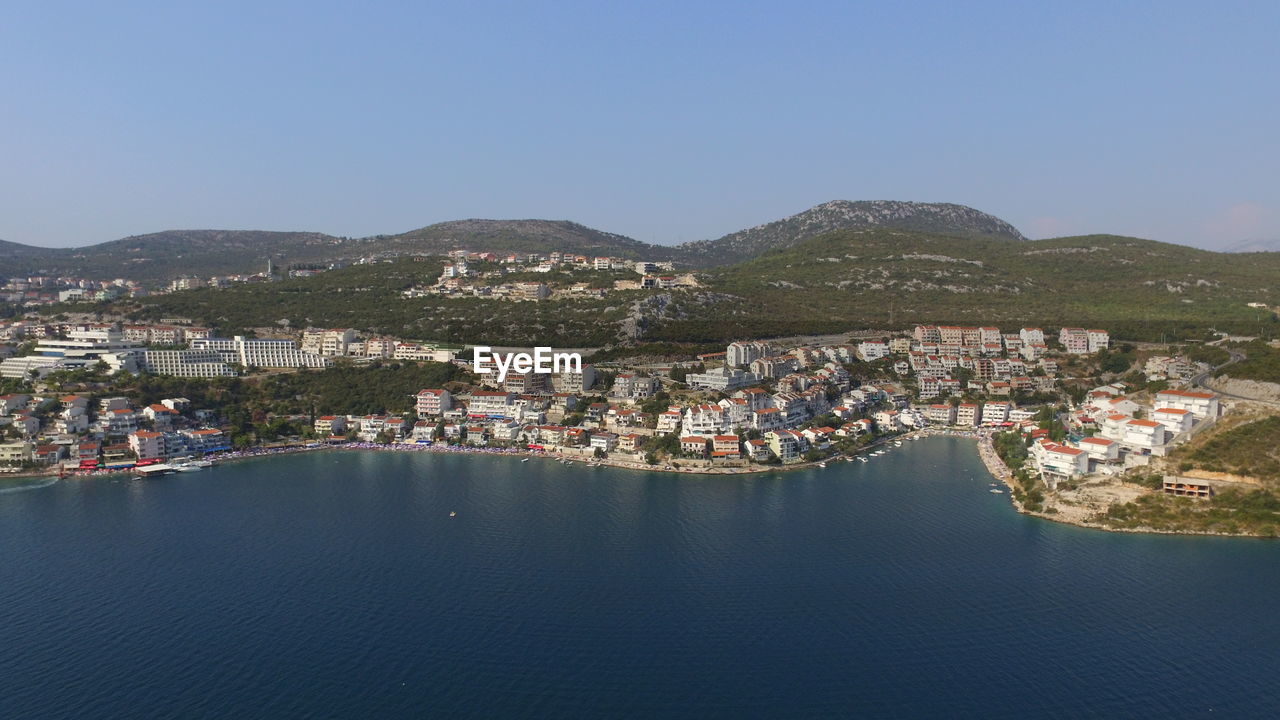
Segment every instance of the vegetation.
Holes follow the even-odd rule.
[[[427,340],[451,344],[475,342],[566,347],[597,346],[617,342],[619,322],[627,315],[626,292],[610,296],[609,300],[590,299],[534,302],[499,301],[477,298],[403,298],[400,291],[418,283],[436,280],[438,265],[407,260],[355,266],[307,278],[218,289],[204,289],[145,298],[131,307],[130,318],[144,322],[175,315],[195,318],[216,328],[224,337],[256,328],[355,327],[407,339]]]
[[[438,265],[406,259],[349,267],[304,279],[175,293],[116,305],[141,321],[180,314],[214,326],[223,333],[259,327],[354,326],[401,337],[458,343],[551,344],[563,347],[609,347],[606,357],[621,357],[619,342],[666,343],[673,349],[743,338],[837,333],[865,327],[900,328],[914,323],[993,324],[1004,327],[1081,325],[1105,327],[1119,340],[1172,341],[1203,339],[1211,328],[1272,338],[1280,328],[1275,314],[1259,315],[1246,301],[1280,302],[1274,279],[1280,272],[1280,253],[1233,255],[1125,237],[1092,236],[1028,242],[989,237],[962,237],[882,228],[831,232],[701,276],[699,290],[612,291],[604,298],[524,302],[469,298],[402,298],[401,289],[436,280]],[[1270,359],[1278,352],[1258,342],[1258,357],[1231,370],[1280,378],[1280,363]],[[1137,358],[1123,349],[1106,355],[1104,372],[1125,372]]]
[[[1247,379],[1265,382],[1280,383],[1280,348],[1272,346],[1261,340],[1256,340],[1238,347],[1246,354],[1246,358],[1240,362],[1220,369],[1215,374],[1219,376],[1226,375],[1236,379]]]
[[[708,274],[705,286],[722,294],[749,300],[748,304],[717,309],[714,318],[664,323],[651,338],[693,339],[720,326],[736,326],[744,318],[761,319],[767,332],[772,322],[793,323],[796,332],[827,332],[854,327],[900,327],[919,322],[965,324],[986,323],[1012,327],[1026,323],[1049,327],[1081,325],[1106,327],[1118,338],[1153,341],[1202,338],[1210,326],[1272,337],[1280,327],[1273,314],[1262,320],[1245,302],[1260,298],[1274,301],[1280,293],[1273,280],[1280,271],[1280,254],[1240,256],[1126,237],[1088,236],[1011,244],[1004,240],[967,238],[879,229],[834,232]]]
[[[1232,428],[1216,434],[1206,441],[1179,452],[1175,457],[1182,462],[1181,468],[1185,471],[1195,468],[1217,472],[1226,472],[1280,482],[1280,416],[1272,416]]]
[[[1267,490],[1259,489],[1246,492],[1231,490],[1217,494],[1209,501],[1171,496],[1155,493],[1143,496],[1132,502],[1114,505],[1099,519],[1108,526],[1121,529],[1150,529],[1181,532],[1199,532],[1260,535],[1266,537],[1276,537],[1280,528],[1280,496]]]
[[[1175,348],[1175,353],[1186,357],[1193,362],[1205,363],[1211,366],[1221,365],[1229,361],[1230,353],[1225,349],[1219,346],[1199,344],[1189,344]]]

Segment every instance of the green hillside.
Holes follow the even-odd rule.
[[[793,326],[815,332],[857,327],[901,327],[920,322],[987,323],[1010,327],[1026,323],[1055,327],[1063,324],[1104,326],[1132,338],[1155,338],[1213,326],[1249,333],[1274,332],[1274,316],[1245,306],[1247,302],[1280,302],[1280,253],[1224,254],[1146,240],[1113,236],[1086,236],[1020,243],[879,229],[831,233],[736,265],[706,273],[708,288],[741,301],[721,305],[704,321],[695,318],[663,323],[650,332],[655,339],[697,341],[711,336],[785,333],[779,329]]]
[[[1142,341],[1202,337],[1210,328],[1274,337],[1280,327],[1272,313],[1245,306],[1249,301],[1280,305],[1280,253],[1223,254],[1133,238],[1092,236],[1029,242],[957,237],[877,229],[830,233],[744,263],[703,273],[699,291],[613,291],[604,298],[525,302],[472,298],[402,298],[400,290],[436,278],[439,263],[402,260],[349,267],[305,279],[178,293],[123,303],[116,307],[142,320],[185,315],[228,332],[255,327],[347,326],[404,337],[456,342],[591,347],[626,341],[707,343],[737,338],[827,333],[866,328],[904,328],[916,323],[993,324],[1011,330],[1023,325],[1082,325],[1106,327],[1118,337]]]

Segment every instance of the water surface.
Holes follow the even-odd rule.
[[[337,717],[893,717],[1271,716],[1280,700],[1280,543],[1261,540],[1110,534],[1020,516],[994,494],[971,441],[933,437],[870,461],[773,475],[692,477],[483,456],[334,452],[264,459],[145,481],[95,479],[0,495],[0,718],[182,717],[226,718]]]

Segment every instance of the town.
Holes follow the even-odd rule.
[[[1030,471],[1048,491],[1081,478],[1120,474],[1149,464],[1215,422],[1231,404],[1188,383],[1208,366],[1177,355],[1146,354],[1140,367],[1130,368],[1134,354],[1120,355],[1106,330],[1063,327],[1055,333],[1029,327],[1007,333],[996,327],[923,326],[846,343],[781,346],[754,340],[731,342],[724,350],[666,363],[589,363],[553,372],[482,372],[466,349],[366,335],[353,328],[303,330],[293,338],[218,337],[177,317],[163,325],[13,321],[0,326],[0,338],[13,356],[0,361],[0,375],[11,391],[0,399],[0,429],[8,439],[0,448],[0,466],[66,473],[137,468],[245,449],[246,439],[233,439],[218,408],[196,407],[187,398],[170,397],[144,404],[117,392],[133,376],[167,376],[205,382],[386,362],[431,362],[451,365],[460,375],[441,387],[421,388],[397,411],[358,415],[327,407],[278,419],[292,429],[277,447],[365,444],[539,452],[572,461],[694,472],[746,472],[844,458],[865,460],[876,445],[905,434],[940,431],[994,437],[1017,436],[1022,449],[1003,460]],[[95,376],[104,392],[58,393],[61,382]],[[1206,497],[1213,489],[1182,477],[1168,489],[1172,493]],[[1142,377],[1144,388],[1132,388],[1118,377],[1132,370]],[[502,367],[503,350],[491,356]]]

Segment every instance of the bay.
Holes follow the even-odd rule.
[[[1076,717],[1263,716],[1280,706],[1280,544],[1264,540],[1104,533],[1021,516],[996,494],[970,440],[934,438],[908,444],[868,463],[835,463],[823,469],[744,476],[684,476],[478,455],[376,452],[324,452],[254,460],[150,480],[76,480],[0,494],[0,718],[559,717]]]

